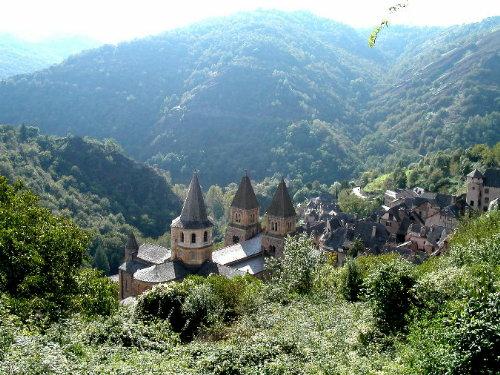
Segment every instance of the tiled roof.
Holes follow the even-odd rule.
[[[137,258],[149,263],[155,264],[159,264],[164,262],[171,257],[171,253],[170,249],[168,249],[159,245],[151,244],[143,244],[138,248]]]
[[[261,247],[262,235],[259,235],[243,242],[228,246],[213,252],[212,255],[212,260],[217,263],[227,265],[231,264],[235,262],[240,261],[247,258],[255,256],[262,251]]]
[[[231,206],[234,207],[244,209],[254,209],[259,207],[259,205],[256,197],[249,177],[246,175],[242,177],[240,184],[232,202]]]
[[[271,203],[266,212],[267,214],[272,215],[278,217],[288,217],[297,216],[294,208],[293,203],[289,195],[288,190],[285,183],[283,179],[282,179],[278,186]]]
[[[489,168],[485,171],[484,176],[484,180],[483,182],[484,186],[500,188],[500,169],[497,169]]]
[[[172,226],[175,226],[188,229],[199,229],[213,226],[212,222],[208,218],[201,188],[198,179],[197,175],[195,172],[190,183],[188,193],[183,205],[182,211],[180,216],[172,222]]]

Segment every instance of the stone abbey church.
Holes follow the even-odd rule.
[[[213,252],[212,223],[207,213],[203,196],[196,172],[190,183],[188,193],[179,216],[171,222],[171,249],[156,245],[146,244],[139,246],[133,234],[130,235],[125,248],[125,259],[119,270],[120,299],[138,295],[160,283],[180,280],[189,275],[202,275],[219,274],[229,277],[246,273],[258,276],[264,272],[264,259],[268,256],[282,256],[285,237],[296,232],[296,213],[283,178],[277,188],[270,206],[266,210],[262,228],[259,219],[259,205],[249,178],[246,174],[242,179],[231,205],[229,223],[225,234],[224,247]]]

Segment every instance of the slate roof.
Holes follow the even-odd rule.
[[[265,267],[265,258],[263,254],[261,254],[255,257],[248,258],[236,263],[231,265],[230,268],[235,269],[240,272],[247,273],[253,275],[259,274],[264,271]]]
[[[473,171],[468,174],[467,173],[467,177],[476,178],[483,178],[483,176],[481,172],[477,169],[474,169]]]
[[[434,199],[437,204],[440,208],[445,208],[443,207],[449,206],[453,204],[453,196],[451,195],[439,193],[437,193],[435,199]]]
[[[435,227],[431,227],[428,233],[426,238],[428,242],[429,242],[433,245],[436,245],[441,239],[445,237],[448,233],[444,227],[440,226],[433,226]]]
[[[197,274],[203,276],[208,276],[212,274],[216,274],[224,276],[229,278],[240,275],[244,275],[244,272],[233,268],[229,266],[218,264],[212,261],[206,261],[196,273]]]
[[[155,264],[159,264],[164,262],[171,257],[171,253],[170,249],[157,245],[153,244],[143,244],[138,248],[137,258],[149,263]]]
[[[248,210],[249,209],[254,209],[259,207],[259,205],[256,197],[249,177],[246,175],[242,177],[240,184],[232,202],[231,207],[234,207]]]
[[[196,172],[193,176],[189,186],[189,190],[181,211],[181,215],[172,222],[172,226],[188,229],[199,229],[213,226],[212,222],[208,218],[205,204],[201,188],[198,179]]]
[[[344,244],[347,240],[347,228],[342,227],[336,229],[329,233],[325,234],[323,240],[324,246],[331,250],[336,251],[343,250]]]
[[[212,253],[212,260],[217,263],[225,265],[229,265],[236,262],[255,256],[261,253],[262,251],[261,247],[262,235],[259,235],[246,241],[222,248]]]
[[[500,169],[489,168],[485,171],[484,175],[484,179],[483,182],[484,186],[500,188]]]
[[[289,195],[288,190],[285,183],[283,179],[282,179],[278,186],[271,203],[266,212],[267,214],[272,215],[278,217],[288,217],[297,216],[294,208],[293,203]]]
[[[177,280],[181,279],[191,273],[180,261],[167,261],[161,264],[157,264],[137,270],[134,274],[133,277],[137,280],[150,283],[157,283],[170,281]]]
[[[132,259],[134,260],[129,260],[125,262],[120,265],[119,270],[121,270],[128,273],[133,274],[138,270],[145,267],[145,264],[136,260]]]
[[[217,274],[227,277],[231,277],[244,274],[244,272],[233,268],[210,261],[206,261],[199,269],[192,269],[187,267],[180,261],[167,261],[163,263],[154,265],[137,270],[133,275],[136,280],[151,283],[160,283],[178,280],[180,280],[190,275],[195,275],[208,276],[212,274]]]

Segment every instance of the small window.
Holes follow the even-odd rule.
[[[489,188],[485,188],[484,191],[485,194],[488,194],[489,192]]]
[[[192,244],[196,243],[196,235],[197,234],[193,233],[191,235],[191,243],[194,243]]]
[[[472,199],[470,202],[470,206],[474,206],[474,202]]]
[[[473,185],[472,190],[475,190],[475,187]]]
[[[237,244],[239,241],[239,237],[237,236],[233,236],[233,244]]]
[[[487,207],[485,206],[483,209],[483,211],[487,212],[485,211],[487,211]]]
[[[184,233],[182,232],[181,231],[180,242],[184,242]]]
[[[486,203],[489,202],[489,197],[485,197],[484,200]]]
[[[206,230],[204,233],[204,238],[203,236],[204,242],[208,242],[208,233]]]

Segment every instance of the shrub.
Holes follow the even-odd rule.
[[[484,214],[462,222],[457,230],[452,237],[450,244],[450,250],[449,254],[451,261],[455,264],[460,266],[475,263],[483,263],[491,265],[500,265],[500,211],[491,211]]]
[[[415,282],[410,263],[400,259],[383,265],[367,277],[364,283],[364,287],[366,290],[366,296],[372,307],[375,320],[381,332],[386,333],[391,333],[399,331],[405,328],[406,319],[406,315],[411,306],[412,288]]]
[[[339,289],[342,296],[348,301],[354,302],[359,300],[359,297],[361,293],[362,283],[362,279],[360,270],[358,264],[353,260],[349,260],[346,265],[342,269],[340,275],[340,282]]]
[[[294,292],[301,293],[306,293],[312,289],[315,273],[321,264],[319,253],[315,250],[311,239],[304,235],[294,237],[288,236],[285,241],[285,246],[282,258],[274,258],[270,259],[267,265],[272,274],[271,283],[276,284],[288,293]]]
[[[451,366],[448,373],[455,374],[498,374],[498,356],[500,352],[500,292],[495,292],[483,297],[473,298],[469,300],[466,307],[452,322],[452,327],[448,337],[452,347],[453,351]]]
[[[226,322],[252,307],[260,289],[261,282],[251,276],[237,277],[230,279],[217,275],[207,277],[191,276],[178,283],[171,283],[158,285],[140,296],[136,308],[136,316],[140,319],[150,321],[161,319],[168,320],[173,330],[179,333],[182,340],[188,341],[203,327],[212,325],[217,322]]]
[[[103,276],[101,272],[94,269],[82,269],[76,277],[78,293],[75,297],[73,301],[74,306],[77,311],[81,312],[85,315],[91,317],[98,315],[110,315],[118,309],[118,285],[107,277]]]

